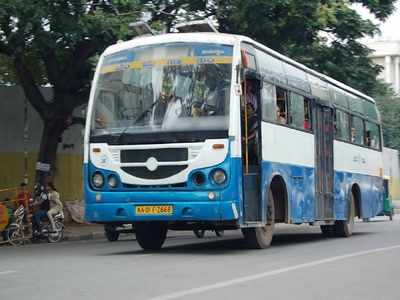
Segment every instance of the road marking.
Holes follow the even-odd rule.
[[[0,271],[0,275],[6,275],[15,273],[18,271],[8,270],[6,271]]]
[[[371,254],[379,252],[388,251],[395,249],[399,249],[400,245],[396,245],[388,247],[379,248],[363,251],[342,255],[319,260],[301,264],[293,266],[269,271],[247,276],[240,277],[233,279],[199,287],[158,296],[148,300],[166,300],[175,299],[206,292],[226,287],[251,281],[284,273],[301,269],[320,265],[337,261],[355,257],[360,256]]]

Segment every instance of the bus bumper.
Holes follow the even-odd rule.
[[[237,203],[231,201],[197,202],[163,202],[151,203],[147,202],[123,203],[106,203],[86,204],[85,209],[85,219],[90,222],[104,223],[111,222],[128,222],[126,223],[142,221],[214,221],[237,220],[239,219]],[[135,215],[135,206],[140,206],[143,205],[173,205],[173,213],[170,215]]]

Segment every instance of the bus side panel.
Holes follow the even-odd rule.
[[[335,141],[335,157],[334,161],[335,165],[335,218],[341,220],[346,219],[347,213],[347,208],[348,194],[351,190],[353,185],[357,185],[361,191],[360,208],[362,218],[369,218],[377,215],[382,210],[383,204],[383,181],[379,174],[382,167],[382,156],[381,152],[339,141]]]
[[[292,223],[313,222],[315,217],[315,199],[314,195],[315,191],[314,170],[315,159],[314,158],[314,137],[312,134],[270,123],[262,122],[262,148],[264,183],[269,185],[274,176],[281,176],[286,184],[286,190],[288,194],[289,220]],[[264,186],[264,191],[268,191],[269,187]]]

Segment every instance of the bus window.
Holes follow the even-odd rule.
[[[304,130],[310,131],[311,127],[310,119],[309,100],[302,96],[295,93],[291,93],[290,96],[290,123],[293,127]]]
[[[274,85],[270,84],[264,82],[262,92],[262,119],[265,121],[275,121],[276,117],[275,118],[276,106],[275,96],[276,94],[276,90]]]
[[[352,116],[351,131],[351,142],[360,145],[364,145],[364,123],[362,119],[360,117]]]
[[[378,125],[371,122],[366,121],[366,127],[365,140],[365,144],[370,147],[377,150],[380,150],[380,134],[379,127]]]
[[[312,131],[311,124],[311,112],[310,99],[306,98],[304,98],[304,130],[311,131]]]
[[[336,137],[337,139],[345,141],[349,141],[350,140],[349,131],[349,117],[347,113],[339,110],[336,110],[336,124],[335,122]]]
[[[287,91],[284,89],[277,87],[276,90],[276,102],[277,106],[276,111],[276,121],[280,124],[287,124]]]
[[[304,97],[295,93],[290,93],[290,122],[289,122],[293,127],[303,129],[304,123],[304,115],[305,117],[304,108]]]

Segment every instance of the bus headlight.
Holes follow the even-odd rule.
[[[104,177],[101,173],[97,172],[93,174],[92,178],[92,182],[93,186],[97,188],[101,188],[104,184]]]
[[[112,188],[116,188],[118,184],[118,181],[115,175],[112,175],[108,176],[108,186]]]
[[[227,176],[224,170],[220,169],[216,169],[218,170],[213,171],[212,176],[213,181],[217,184],[220,185],[225,183],[227,178]]]
[[[204,184],[205,184],[206,180],[205,176],[204,175],[202,172],[197,172],[192,175],[192,179],[194,183],[196,186],[200,186]]]

